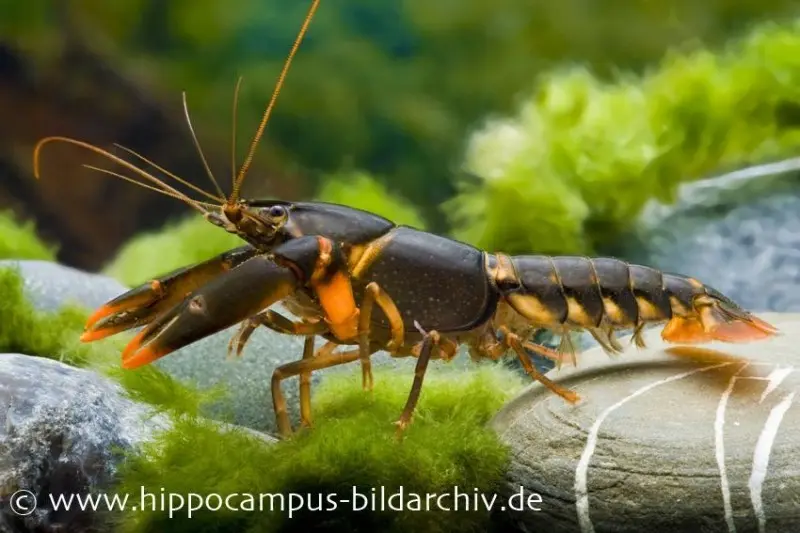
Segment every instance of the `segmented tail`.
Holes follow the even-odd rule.
[[[721,293],[710,287],[704,287],[704,293],[696,297],[693,302],[694,313],[687,316],[673,316],[662,331],[662,339],[671,343],[704,343],[714,341],[730,343],[742,343],[765,339],[778,334],[779,330],[774,326],[746,311]]]

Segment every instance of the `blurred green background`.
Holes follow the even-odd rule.
[[[797,152],[800,120],[800,5],[789,0],[603,0],[435,0],[323,0],[294,64],[245,186],[246,195],[297,199],[320,198],[363,207],[485,247],[516,253],[594,253],[614,249],[648,199],[670,200],[677,184],[733,167]],[[186,130],[180,92],[186,90],[193,121],[208,159],[226,191],[230,184],[232,94],[238,76],[244,76],[238,115],[238,158],[242,158],[309,3],[295,0],[152,0],[0,1],[0,208],[10,208],[17,219],[31,221],[64,263],[93,270],[109,264],[131,237],[190,214],[180,203],[80,167],[82,163],[100,164],[100,159],[74,146],[49,146],[43,153],[43,180],[33,180],[31,156],[35,141],[46,135],[73,135],[108,148],[115,142],[130,147],[193,182],[210,189]]]

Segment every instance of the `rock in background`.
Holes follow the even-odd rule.
[[[611,360],[597,348],[581,355],[578,369],[563,370],[557,377],[560,383],[575,389],[584,399],[576,406],[569,405],[537,384],[530,387],[498,413],[492,424],[512,450],[512,465],[507,475],[506,498],[519,493],[541,495],[540,511],[508,512],[498,516],[504,530],[563,532],[729,532],[786,532],[798,530],[797,495],[800,491],[800,471],[797,467],[800,445],[800,412],[796,393],[800,388],[800,315],[761,315],[782,330],[783,336],[751,344],[710,344],[703,348],[683,347],[671,355],[655,330],[647,333],[649,349]],[[506,501],[507,510],[520,503],[518,498]]]
[[[90,371],[74,368],[53,360],[28,355],[0,354],[0,531],[9,533],[35,531],[48,532],[97,530],[101,517],[79,511],[77,504],[70,510],[55,509],[49,498],[72,497],[109,486],[123,453],[151,439],[155,431],[169,427],[169,420],[141,404],[131,401],[117,384]]]
[[[87,273],[83,271],[51,262],[35,260],[0,260],[0,269],[5,268],[17,269],[23,281],[23,289],[27,298],[38,311],[55,312],[64,305],[70,304],[79,305],[91,310],[129,289],[115,280],[102,275]]]
[[[650,205],[642,218],[642,228],[638,241],[625,252],[628,258],[668,271],[690,275],[706,282],[750,309],[766,311],[800,311],[800,173],[800,158],[754,167],[684,186],[677,203],[670,207]]]

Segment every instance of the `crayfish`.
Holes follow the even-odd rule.
[[[320,1],[314,1],[290,52],[242,167],[233,177],[232,193],[214,195],[177,177],[128,149],[129,153],[213,201],[197,201],[130,162],[91,144],[65,137],[42,138],[34,152],[35,175],[39,177],[38,154],[45,143],[61,140],[94,151],[135,173],[151,186],[111,171],[92,167],[184,201],[217,227],[241,237],[246,244],[201,263],[175,271],[133,289],[105,304],[89,317],[82,340],[88,342],[143,326],[122,352],[122,367],[135,369],[218,331],[241,324],[228,349],[239,355],[254,330],[260,325],[285,334],[306,336],[303,358],[275,369],[271,386],[276,420],[282,437],[292,432],[280,381],[299,374],[302,425],[311,426],[310,372],[360,360],[363,388],[372,389],[371,355],[382,350],[396,357],[417,357],[416,370],[408,400],[397,423],[401,432],[411,421],[430,359],[453,359],[459,346],[465,344],[473,358],[497,359],[512,350],[530,376],[569,402],[578,402],[579,396],[538,372],[530,360],[529,350],[560,362],[569,355],[575,365],[575,353],[568,332],[587,329],[609,355],[623,350],[614,332],[633,328],[633,342],[643,348],[642,328],[649,324],[666,322],[661,338],[675,343],[746,342],[776,335],[777,329],[744,310],[728,298],[693,278],[671,274],[610,258],[515,256],[483,251],[462,242],[397,224],[373,213],[336,204],[242,199],[239,191],[293,58]],[[563,334],[557,351],[528,341],[533,331],[547,329]],[[216,183],[193,132],[184,94],[184,112],[197,149],[211,179]],[[300,320],[294,321],[269,308],[279,302]],[[321,336],[328,342],[314,353],[314,337]],[[336,351],[339,346],[353,346],[345,352]]]

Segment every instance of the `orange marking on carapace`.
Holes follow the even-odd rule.
[[[311,277],[312,283],[321,278],[325,275],[325,272],[331,261],[331,252],[333,247],[332,243],[329,239],[319,236],[321,237],[317,237],[319,249],[319,254],[315,265],[315,269]]]
[[[337,272],[325,283],[313,284],[321,306],[326,314],[326,322],[335,336],[340,340],[349,340],[357,337],[359,311],[356,305],[351,283],[347,275],[342,272]]]

